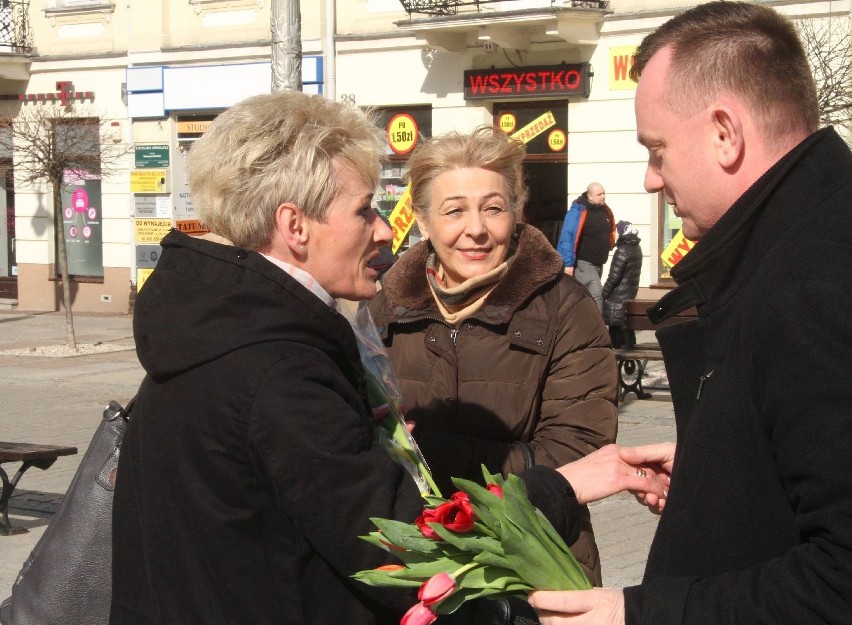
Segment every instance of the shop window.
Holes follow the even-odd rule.
[[[101,166],[100,124],[98,119],[81,118],[57,120],[54,130],[55,153],[61,156],[60,160],[71,165],[63,169],[63,183],[61,189],[61,206],[64,227],[62,234],[65,238],[69,276],[103,278]]]
[[[81,8],[101,7],[113,5],[113,3],[106,0],[48,0],[46,9],[51,10],[71,10]]]
[[[375,198],[375,209],[388,220],[406,189],[402,176],[408,157],[416,147],[432,135],[432,109],[428,106],[396,107],[377,110],[377,123],[387,132],[387,160],[382,169],[379,189]],[[421,236],[415,222],[406,232],[399,244],[399,251],[404,251],[411,245],[420,240]],[[399,228],[392,225],[396,233]]]
[[[525,143],[527,151],[524,166],[526,181],[530,193],[522,220],[541,230],[551,243],[556,247],[569,202],[567,195],[567,134],[568,114],[567,101],[551,101],[499,103],[494,104],[493,120],[495,124],[508,135],[515,136]]]

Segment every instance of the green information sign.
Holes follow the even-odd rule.
[[[135,147],[135,168],[169,168],[169,145],[140,145]]]

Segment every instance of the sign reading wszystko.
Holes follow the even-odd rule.
[[[464,75],[464,100],[506,98],[521,99],[526,98],[535,99],[548,96],[566,96],[577,95],[589,98],[590,90],[590,63],[478,70],[465,70]]]

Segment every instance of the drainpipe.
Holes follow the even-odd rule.
[[[323,47],[325,54],[324,73],[325,79],[324,94],[327,99],[334,100],[336,97],[336,49],[334,40],[336,27],[336,11],[335,0],[326,0],[325,7],[326,20],[325,21],[325,39]]]

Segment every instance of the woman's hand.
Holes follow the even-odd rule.
[[[667,495],[669,482],[668,474],[649,469],[661,462],[658,458],[667,454],[669,444],[653,445],[631,448],[628,455],[633,461],[627,462],[622,456],[623,449],[612,443],[578,460],[556,469],[570,482],[579,503],[585,504],[627,490],[636,494],[641,493],[644,498],[651,500],[661,508]],[[673,445],[670,452],[673,459]]]
[[[387,415],[390,410],[389,404],[382,404],[381,406],[372,409],[373,419],[375,424],[381,423]],[[412,421],[406,421],[406,428],[412,433],[416,423]],[[408,411],[408,407],[401,404],[399,408],[402,415],[406,415]]]
[[[670,442],[639,447],[622,447],[620,453],[622,460],[643,470],[648,474],[652,474],[659,480],[665,484],[665,490],[663,498],[659,497],[657,493],[645,491],[632,491],[638,501],[649,508],[653,513],[660,514],[664,508],[670,482],[670,478],[675,454],[675,444]]]
[[[537,611],[542,625],[625,625],[624,608],[624,595],[620,589],[597,588],[589,590],[557,591],[537,591],[529,594],[529,602]]]

